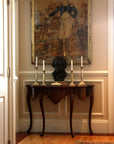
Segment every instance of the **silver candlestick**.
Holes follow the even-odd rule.
[[[38,86],[39,85],[38,80],[38,67],[35,66],[35,82],[33,82],[32,86]]]
[[[81,80],[79,84],[78,85],[78,86],[82,86],[86,85],[84,81],[83,80],[83,66],[81,66]]]
[[[74,82],[73,81],[73,70],[71,70],[71,81],[69,85],[70,86],[75,86]]]
[[[44,86],[46,85],[45,80],[45,70],[43,70],[43,81],[41,85]]]

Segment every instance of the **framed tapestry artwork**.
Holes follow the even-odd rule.
[[[83,56],[84,60],[84,62],[88,64],[91,63],[91,0],[31,0],[31,23],[32,31],[31,29],[32,35],[32,63],[35,63],[35,57],[38,56],[40,60],[45,59],[47,63],[52,63],[53,58],[57,56],[63,56],[69,63],[72,57],[73,61],[74,59],[74,63],[80,63],[80,56]]]

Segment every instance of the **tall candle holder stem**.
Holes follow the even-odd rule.
[[[81,81],[83,81],[83,67],[81,67]]]
[[[77,85],[80,86],[86,85],[84,81],[83,80],[83,66],[81,66],[81,80],[79,84]]]
[[[39,85],[38,80],[38,67],[35,66],[35,80],[32,85],[33,86],[38,86]]]
[[[46,85],[45,80],[45,70],[43,70],[43,81],[41,85],[44,86]]]
[[[71,70],[71,81],[69,85],[70,86],[75,86],[74,82],[73,81],[73,70]]]

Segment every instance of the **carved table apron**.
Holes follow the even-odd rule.
[[[91,127],[91,115],[93,104],[94,97],[93,90],[94,85],[89,85],[78,87],[80,86],[36,86],[26,85],[27,89],[27,102],[30,118],[30,123],[29,127],[27,131],[29,133],[31,129],[32,125],[32,117],[31,100],[31,96],[33,100],[38,96],[39,96],[40,107],[41,109],[43,121],[43,127],[41,135],[42,136],[44,135],[45,127],[45,117],[43,105],[43,99],[44,95],[47,95],[52,102],[56,104],[60,102],[62,98],[64,98],[67,94],[70,98],[70,130],[72,137],[74,136],[72,126],[72,117],[74,101],[74,97],[77,96],[78,96],[79,99],[83,100],[88,96],[90,97],[90,101],[89,114],[89,128],[90,134],[93,134]]]

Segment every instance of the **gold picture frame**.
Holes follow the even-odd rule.
[[[76,64],[80,63],[80,56],[83,56],[84,60],[84,63],[89,64],[91,63],[91,32],[91,0],[80,0],[82,1],[76,0],[31,0],[31,24],[32,54],[32,64],[36,63],[35,62],[35,58],[36,56],[40,59],[38,60],[46,59],[46,62],[51,64],[53,60],[56,56],[63,56],[69,63],[71,58],[73,59]]]

